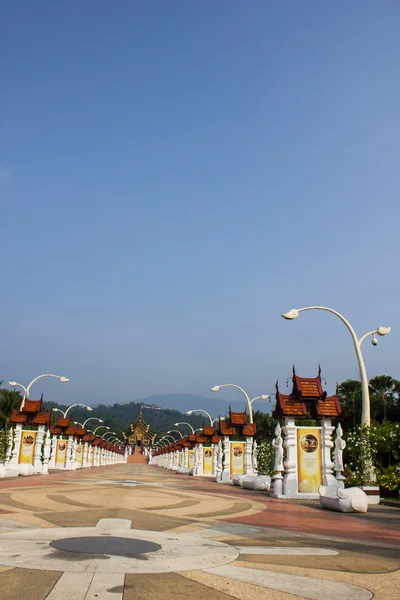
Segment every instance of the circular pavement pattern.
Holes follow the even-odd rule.
[[[176,534],[172,532],[165,532],[115,528],[103,531],[95,527],[73,527],[71,528],[48,528],[25,530],[3,533],[1,537],[0,556],[0,564],[13,567],[81,573],[157,573],[207,569],[228,564],[237,559],[240,553],[237,549],[224,543],[188,534]],[[117,552],[111,554],[110,549]],[[125,551],[129,549],[129,556]]]
[[[49,545],[53,548],[69,552],[116,556],[133,557],[143,554],[155,552],[161,549],[161,545],[141,539],[132,539],[124,537],[102,536],[90,537],[75,537],[53,540]]]

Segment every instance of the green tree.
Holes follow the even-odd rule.
[[[257,442],[265,440],[270,441],[275,437],[274,432],[277,422],[277,420],[267,413],[264,413],[258,410],[256,410],[253,415],[254,422],[256,425],[256,438]]]
[[[343,410],[344,418],[344,429],[352,428],[353,430],[361,421],[361,410],[362,404],[361,385],[360,381],[348,379],[341,383],[338,388],[338,395]]]
[[[400,382],[390,376],[380,375],[371,379],[369,383],[371,408],[371,414],[372,418],[378,421],[386,421],[388,416],[396,405],[398,398],[398,391],[400,384]]]
[[[10,419],[13,409],[19,409],[22,401],[22,396],[17,390],[0,389],[0,429],[8,429],[10,424]],[[0,381],[0,386],[4,382]]]

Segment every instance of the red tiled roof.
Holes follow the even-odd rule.
[[[35,416],[32,421],[32,423],[40,425],[45,425],[49,424],[51,416],[51,411],[47,411],[49,412],[41,412],[35,415]]]
[[[245,425],[242,430],[242,434],[245,436],[254,436],[256,433],[256,424],[254,423],[249,423]]]
[[[214,431],[214,427],[212,426],[208,426],[204,425],[203,428],[203,434],[207,436],[209,436],[213,435]]]
[[[62,434],[62,429],[56,425],[52,425],[51,423],[50,428],[50,433],[56,435],[58,435]]]
[[[220,439],[221,441],[221,436],[216,434],[215,434],[213,435],[212,435],[211,439],[211,443],[219,443]]]
[[[23,410],[23,412],[28,413],[37,413],[41,411],[42,404],[42,400],[37,400],[37,401],[26,399],[24,403]]]
[[[319,367],[318,377],[312,378],[303,378],[296,375],[293,367],[293,388],[290,395],[281,394],[278,389],[278,382],[276,386],[276,406],[274,412],[275,417],[287,416],[288,417],[303,418],[308,416],[315,419],[326,417],[334,418],[340,416],[342,411],[337,395],[328,397],[326,391],[323,390],[321,380],[321,371]]]
[[[10,419],[11,424],[12,423],[24,423],[28,420],[28,415],[21,412],[16,409],[13,409]]]
[[[67,435],[76,435],[78,428],[76,425],[71,425],[66,428],[64,433]]]
[[[207,437],[206,437],[199,432],[196,432],[195,437],[195,441],[198,443],[206,443],[207,441]]]
[[[71,421],[70,420],[69,418],[60,417],[57,422],[57,425],[61,427],[67,427],[69,426]]]
[[[230,418],[230,423],[233,425],[245,425],[247,422],[247,415],[246,411],[239,413],[235,413],[230,410],[229,414]]]
[[[224,421],[220,421],[219,425],[221,434],[224,435],[234,435],[235,433],[235,428],[234,428],[229,424],[228,424]]]

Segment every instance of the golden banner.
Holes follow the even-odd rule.
[[[67,445],[67,440],[60,439],[58,440],[57,441],[56,452],[55,467],[58,468],[64,468],[66,463]]]
[[[245,456],[245,442],[230,442],[230,475],[237,474],[244,474]]]
[[[306,427],[302,428],[297,428],[297,446],[298,468],[298,493],[318,493],[319,486],[322,484],[322,458],[321,435],[321,429],[314,427]]]
[[[83,463],[83,447],[82,445],[78,445],[76,452],[76,461],[82,465]]]
[[[191,469],[194,467],[194,461],[195,451],[194,449],[190,449],[189,451],[188,458],[188,468]]]
[[[19,456],[19,463],[33,465],[36,439],[37,431],[21,431],[21,438]]]
[[[206,475],[212,475],[213,473],[213,462],[214,448],[206,447],[204,448],[203,449],[203,474]]]

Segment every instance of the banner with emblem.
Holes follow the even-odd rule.
[[[21,464],[26,464],[33,465],[35,448],[36,439],[37,433],[36,431],[21,431],[21,440],[20,445],[19,458],[18,462]]]
[[[236,442],[232,441],[230,444],[230,475],[237,474],[244,474],[245,456],[245,442]]]
[[[322,483],[322,457],[321,434],[321,429],[316,427],[299,427],[297,430],[297,445],[298,467],[298,493],[318,493],[319,487]]]
[[[60,439],[58,440],[57,441],[56,451],[55,466],[57,468],[64,468],[66,463],[67,447],[67,440]]]
[[[213,473],[213,462],[214,448],[210,447],[203,447],[203,474],[206,475],[212,475]]]

